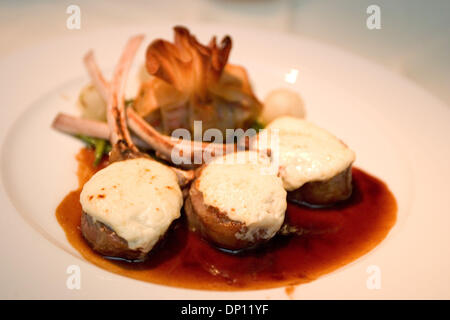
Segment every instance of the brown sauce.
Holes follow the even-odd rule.
[[[384,239],[395,223],[397,207],[395,198],[383,182],[359,169],[353,168],[354,191],[352,197],[346,203],[326,209],[315,209],[289,204],[286,218],[289,223],[305,230],[304,235],[286,236],[277,236],[265,246],[255,251],[232,255],[221,251],[213,247],[188,230],[182,218],[177,222],[169,232],[164,243],[152,253],[146,262],[138,263],[107,259],[92,251],[82,236],[80,230],[81,207],[79,197],[82,185],[98,170],[107,164],[107,159],[97,168],[93,168],[93,151],[83,148],[76,157],[79,163],[78,173],[80,189],[69,193],[57,208],[56,217],[63,228],[71,245],[77,249],[85,259],[106,270],[128,277],[154,283],[178,287],[211,290],[244,290],[269,288],[294,285],[309,282],[354,260],[371,250]]]

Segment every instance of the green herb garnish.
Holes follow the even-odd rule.
[[[88,147],[93,148],[95,152],[95,156],[94,165],[97,166],[100,162],[102,159],[104,155],[108,154],[111,150],[111,144],[107,140],[96,138],[91,137],[83,135],[76,135],[76,137],[83,141]]]
[[[134,99],[126,99],[125,102],[125,107],[128,107],[134,103]]]
[[[257,120],[255,120],[251,126],[251,128],[256,130],[258,132],[263,129],[265,128],[263,127],[265,127],[263,123]]]

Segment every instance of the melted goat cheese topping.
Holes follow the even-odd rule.
[[[183,201],[182,193],[179,187],[175,173],[169,168],[153,160],[142,158],[137,158],[113,163],[95,174],[84,186],[80,198],[82,209],[94,219],[104,223],[112,229],[121,237],[127,241],[130,249],[139,249],[145,252],[149,252],[167,230],[171,223],[180,216],[180,211]]]
[[[264,239],[271,239],[281,227],[284,220],[287,205],[286,198],[286,192],[283,187],[281,179],[276,176],[276,172],[270,172],[270,159],[259,156],[256,152],[239,152],[230,154],[215,159],[204,168],[200,176],[199,189],[202,193],[205,204],[217,208],[232,220],[242,222],[247,228],[234,236],[239,239],[254,241],[256,235]]]
[[[328,180],[348,168],[355,161],[355,153],[350,149],[340,140],[327,131],[306,120],[290,117],[280,117],[271,122],[266,128],[269,130],[269,135],[274,132],[273,130],[278,129],[279,142],[278,157],[280,169],[280,173],[285,189],[289,191],[295,190],[307,182]],[[260,148],[265,142],[260,142]]]

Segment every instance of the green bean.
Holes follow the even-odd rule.
[[[263,123],[259,122],[261,121],[256,120],[255,121],[251,126],[251,128],[255,129],[258,133],[261,129],[264,129],[264,127]]]
[[[134,101],[134,99],[129,99],[125,100],[125,106],[128,107],[132,105],[133,105]]]
[[[75,136],[84,142],[89,146],[91,147],[95,147],[96,139],[88,136],[78,134],[78,135]]]
[[[106,143],[106,141],[102,139],[95,139],[97,140],[95,144],[95,156],[94,165],[96,166],[99,164],[103,157],[105,149]]]
[[[103,155],[108,154],[111,150],[112,148],[109,142],[109,141],[103,139],[95,138],[83,135],[75,135],[78,139],[82,140],[87,146],[94,149],[95,154],[94,165],[96,166],[99,164],[103,157]]]

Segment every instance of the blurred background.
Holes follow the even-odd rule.
[[[67,6],[74,4],[81,8],[81,29],[73,32],[87,33],[97,29],[126,24],[150,24],[154,21],[168,19],[183,23],[191,21],[213,22],[286,32],[306,36],[337,46],[374,61],[414,81],[450,106],[450,0],[307,0],[192,0],[188,1],[162,0],[137,0],[133,1],[105,0],[74,0],[70,1],[30,0],[15,1],[9,0],[1,0],[0,5],[0,58],[43,41],[66,34]],[[369,14],[365,12],[370,5],[378,5],[381,10],[381,29],[369,30],[365,24]]]

